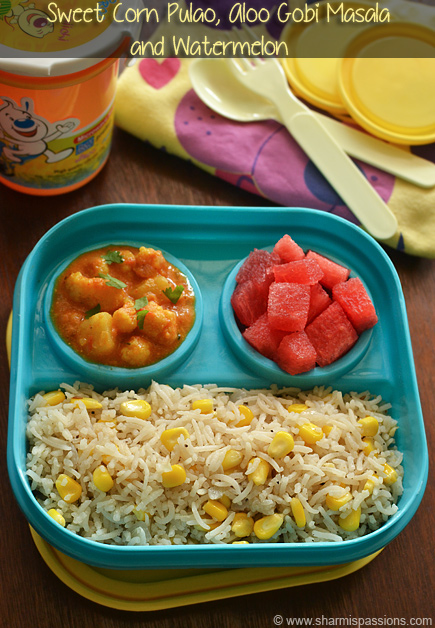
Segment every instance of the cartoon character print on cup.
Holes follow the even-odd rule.
[[[15,24],[26,34],[38,38],[42,38],[53,32],[54,27],[50,20],[48,15],[43,11],[36,8],[34,3],[28,4],[19,0],[2,0],[0,3],[0,19],[4,19],[13,29]]]
[[[58,138],[69,135],[81,124],[78,119],[72,118],[62,121],[51,123],[35,113],[32,99],[23,97],[19,106],[11,98],[1,96],[2,104],[0,104],[0,169],[9,176],[13,176],[16,168],[28,161],[43,155],[48,163],[57,163],[67,158],[74,152],[74,148],[67,148],[56,153],[48,147],[49,142]]]

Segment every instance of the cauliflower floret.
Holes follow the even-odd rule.
[[[113,328],[113,318],[108,312],[100,312],[81,322],[78,329],[77,338],[79,345],[84,348],[86,347],[86,354],[90,357],[96,359],[103,358],[110,354],[115,349],[115,334]]]
[[[121,356],[124,363],[132,367],[139,367],[144,366],[150,363],[150,359],[152,347],[151,343],[145,338],[136,336],[132,336],[128,342],[124,344],[121,350]]]
[[[106,312],[112,312],[123,306],[126,296],[123,290],[106,285],[106,280],[102,278],[87,278],[80,272],[75,272],[65,278],[65,286],[69,296],[74,301],[86,305],[89,309],[99,304],[102,310]]]
[[[141,247],[136,257],[135,271],[138,276],[146,278],[153,277],[160,271],[168,266],[168,264],[160,251],[151,248]]]
[[[178,334],[177,321],[177,316],[173,311],[167,310],[156,303],[150,300],[146,308],[148,311],[143,321],[143,329],[141,330],[144,335],[158,343],[164,345],[168,345],[174,343],[177,339]]]
[[[117,264],[117,270],[118,274],[122,275],[127,280],[134,275],[133,274],[134,268],[136,264],[136,258],[134,254],[129,250],[119,249],[119,252],[123,259],[123,261],[121,264]]]

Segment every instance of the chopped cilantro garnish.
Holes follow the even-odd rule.
[[[99,273],[99,277],[104,279],[105,281],[106,279],[106,285],[110,287],[113,287],[118,289],[122,289],[126,287],[125,283],[109,275],[110,274]]]
[[[146,296],[143,297],[138,299],[136,299],[134,304],[136,311],[138,311],[145,307],[147,304],[148,306],[148,300]]]
[[[100,257],[109,265],[113,263],[122,263],[124,262],[124,258],[122,256],[119,251],[113,250],[115,251],[109,251],[105,254]]]
[[[173,304],[177,303],[185,287],[181,285],[177,285],[175,289],[173,291],[170,287],[163,291],[162,291],[165,295]]]
[[[101,311],[101,307],[98,303],[95,307],[85,312],[85,316],[84,314],[86,320],[93,316],[93,315],[97,314]]]
[[[148,310],[144,310],[142,309],[137,312],[137,320],[138,328],[142,330],[144,326],[144,320],[147,314],[148,314]]]

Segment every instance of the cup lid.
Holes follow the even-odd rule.
[[[340,65],[338,79],[342,98],[350,114],[360,125],[373,134],[386,140],[404,144],[420,144],[429,143],[435,140],[435,57],[434,32],[429,28],[413,23],[391,23],[365,31],[351,42]]]
[[[128,3],[100,2],[90,6],[89,0],[64,0],[57,2],[45,0],[0,0],[0,70],[14,74],[37,77],[69,75],[91,67],[103,59],[114,55],[119,56],[118,51],[123,42],[127,43],[138,34],[141,26],[140,19],[130,22],[126,18],[126,13],[134,17],[131,12],[142,6],[141,0],[134,0]],[[114,10],[116,6],[116,18],[114,20]]]
[[[290,56],[282,61],[288,80],[295,93],[313,105],[323,109],[335,115],[341,115],[347,113],[339,88],[337,77],[339,61],[344,54],[350,40],[356,36],[361,31],[362,27],[360,23],[341,23],[339,15],[332,17],[327,13],[328,9],[327,5],[335,10],[343,3],[335,1],[319,5],[319,21],[295,23],[290,22],[283,32],[282,37],[289,47]],[[371,4],[363,0],[356,2],[346,2],[346,9],[368,8]]]

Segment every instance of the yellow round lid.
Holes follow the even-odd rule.
[[[282,39],[288,45],[290,57],[281,60],[290,85],[297,95],[303,98],[308,102],[333,114],[338,115],[347,113],[340,91],[337,78],[340,59],[343,55],[351,39],[361,32],[361,24],[355,23],[341,23],[341,13],[334,14],[332,10],[337,11],[342,4],[336,1],[322,4],[318,8],[319,21],[296,23],[289,22],[283,32]],[[346,9],[367,8],[368,4],[351,2],[346,4]]]
[[[341,96],[349,112],[356,121],[369,132],[388,141],[405,144],[423,144],[435,141],[435,44],[434,32],[430,29],[416,24],[406,23],[396,23],[376,27],[364,32],[351,42],[340,64],[338,77]],[[405,50],[408,56],[402,59]]]

